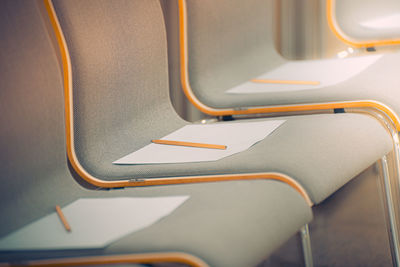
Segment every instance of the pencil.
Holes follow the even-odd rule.
[[[258,79],[254,79],[250,81],[256,83],[264,83],[281,84],[292,84],[309,85],[317,85],[321,83],[317,81],[309,81],[291,80],[276,80]]]
[[[63,225],[66,230],[66,231],[70,232],[71,230],[71,228],[66,219],[59,205],[55,205],[57,206],[55,207],[58,215]]]
[[[196,147],[200,148],[219,149],[224,150],[228,147],[224,145],[209,144],[203,143],[185,142],[181,141],[163,140],[152,140],[150,141],[157,144],[172,145],[181,146]]]

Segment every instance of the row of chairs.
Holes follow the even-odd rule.
[[[141,231],[127,235],[102,249],[50,251],[0,251],[0,261],[24,263],[35,265],[58,264],[71,265],[125,262],[144,263],[174,261],[196,266],[255,266],[298,231],[303,238],[305,265],[312,266],[307,224],[312,220],[311,206],[318,204],[376,161],[382,161],[395,262],[399,262],[395,193],[390,187],[398,177],[398,135],[399,123],[396,113],[379,102],[359,99],[372,99],[388,103],[396,110],[395,102],[384,101],[384,96],[374,88],[373,79],[380,79],[379,71],[387,75],[387,65],[396,55],[385,56],[359,75],[327,88],[254,94],[226,94],[229,88],[251,83],[256,78],[284,64],[297,64],[282,59],[274,49],[271,28],[271,1],[261,0],[238,1],[226,0],[210,1],[178,0],[180,60],[182,86],[190,101],[202,111],[215,116],[246,116],[253,114],[283,115],[286,122],[269,136],[246,151],[214,162],[175,164],[133,165],[112,165],[113,161],[148,144],[151,139],[158,138],[190,123],[180,118],[170,103],[168,77],[167,38],[162,10],[159,0],[127,1],[92,1],[58,0],[41,2],[9,0],[1,2],[0,33],[5,37],[1,44],[1,123],[6,126],[0,131],[2,148],[1,172],[2,178],[0,212],[0,238],[52,212],[56,204],[62,206],[84,197],[144,197],[190,195],[190,199],[168,217]],[[393,150],[395,170],[389,178],[386,155]],[[389,90],[399,82],[393,73],[386,85]],[[293,80],[288,71],[286,80]],[[370,78],[365,83],[363,74]]]

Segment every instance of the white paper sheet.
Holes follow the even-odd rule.
[[[55,212],[36,221],[0,239],[0,250],[42,250],[103,248],[112,242],[128,234],[142,229],[151,225],[172,212],[189,198],[189,196],[172,196],[170,197],[138,198],[110,198],[80,199],[63,208],[62,211],[71,227],[71,232],[66,231],[58,216]]]
[[[180,163],[193,162],[214,161],[226,157],[245,150],[266,137],[284,122],[284,120],[277,120],[271,121],[261,120],[257,120],[252,122],[226,123],[187,125],[161,139],[168,140],[223,145],[227,146],[226,150],[178,146],[155,144],[150,144],[112,163],[115,164],[147,164],[170,163]]]
[[[400,29],[400,14],[399,13],[395,14],[394,14],[383,17],[381,17],[366,21],[360,23],[360,25],[366,28],[377,30],[382,30],[389,29],[393,30],[394,29]]]
[[[320,82],[318,85],[284,84],[271,84],[248,82],[241,84],[226,91],[226,93],[233,94],[246,94],[259,93],[280,92],[289,91],[310,90],[317,89],[337,84],[347,80],[361,72],[381,58],[382,55],[376,55],[372,56],[368,56],[340,59],[313,60],[303,61],[292,61],[284,64],[254,79],[285,80]]]

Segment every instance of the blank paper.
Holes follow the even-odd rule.
[[[234,154],[245,150],[265,138],[284,122],[284,120],[258,120],[251,122],[225,123],[187,125],[161,139],[168,140],[211,144],[226,145],[227,149],[225,150],[179,146],[156,144],[152,143],[112,163],[115,164],[149,164],[172,163],[200,162],[207,161],[214,161]],[[149,142],[155,138],[149,138]]]
[[[71,227],[71,232],[66,231],[58,216],[55,212],[44,217],[0,239],[0,250],[46,250],[69,249],[87,249],[102,248],[124,236],[140,230],[151,225],[172,212],[189,198],[189,196],[173,196],[169,197],[137,198],[83,198],[76,201],[63,208],[62,211]]]
[[[360,73],[383,56],[381,55],[375,55],[373,56],[368,56],[338,59],[313,60],[301,61],[290,61],[260,76],[254,78],[254,79],[277,80],[308,81],[319,82],[319,85],[288,84],[276,84],[256,83],[249,81],[227,90],[226,93],[233,94],[243,94],[266,93],[291,91],[310,90],[322,88],[343,82]]]

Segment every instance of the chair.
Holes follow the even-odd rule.
[[[334,59],[291,61],[285,59],[275,51],[272,33],[273,6],[271,1],[253,1],[242,3],[222,1],[214,2],[203,2],[201,6],[193,1],[179,0],[180,64],[182,89],[192,104],[204,113],[214,116],[264,114],[282,112],[300,112],[306,110],[336,110],[340,112],[343,108],[350,112],[379,110],[396,125],[396,130],[400,129],[398,115],[400,111],[400,103],[393,88],[400,86],[400,82],[396,75],[396,68],[387,68],[396,65],[398,53],[373,58],[363,57],[352,59]],[[320,71],[331,68],[338,72],[351,72],[351,75],[340,75],[332,80]],[[230,89],[246,89],[241,93],[226,93]],[[214,10],[211,14],[208,10]]]
[[[348,81],[332,86],[325,88],[334,98],[339,100],[360,98],[376,100],[386,104],[397,114],[400,114],[400,106],[399,97],[397,89],[400,85],[400,80],[397,75],[398,64],[400,57],[400,53],[396,52],[396,48],[399,43],[400,32],[399,28],[384,27],[384,21],[389,20],[395,27],[396,15],[400,7],[397,1],[364,1],[361,3],[358,1],[340,1],[330,0],[326,2],[326,15],[329,27],[339,40],[355,48],[367,48],[391,46],[393,51],[371,53],[370,57],[375,56],[380,58],[375,63],[370,65],[367,69]],[[378,24],[373,26],[377,20]]]
[[[320,103],[318,101],[339,100],[328,88],[309,90],[283,90],[279,92],[280,84],[271,85],[278,89],[270,93],[230,94],[224,93],[227,89],[238,84],[245,87],[251,79],[261,74],[266,69],[273,69],[284,64],[297,66],[299,69],[307,67],[307,62],[289,62],[280,57],[273,48],[271,37],[266,30],[271,25],[270,16],[265,16],[271,10],[270,1],[257,0],[244,2],[218,1],[202,2],[179,0],[180,19],[181,75],[183,89],[191,102],[205,113],[218,116],[231,115],[240,115],[288,112],[315,111],[324,112],[329,111],[337,113],[349,112],[372,113],[379,110],[395,125],[392,132],[394,145],[398,147],[396,139],[398,126],[397,115],[384,105],[375,101],[355,101]],[[349,99],[355,99],[356,93],[349,92]],[[310,87],[300,83],[301,87]],[[354,161],[348,161],[352,164],[358,164]],[[331,119],[336,116],[327,115]],[[271,87],[270,83],[264,86]],[[290,71],[287,75],[293,75]]]
[[[80,198],[153,197],[183,195],[190,195],[190,199],[169,216],[144,230],[129,234],[102,249],[0,251],[0,265],[6,263],[18,265],[25,264],[36,266],[54,265],[72,266],[86,264],[95,264],[177,262],[195,266],[254,266],[292,235],[310,221],[312,216],[306,197],[298,193],[301,187],[273,180],[287,176],[270,173],[260,174],[257,180],[245,181],[245,176],[225,182],[129,188],[112,190],[90,186],[73,172],[66,156],[64,101],[61,70],[52,41],[52,35],[48,35],[47,27],[51,27],[43,14],[45,6],[35,1],[10,0],[0,2],[1,61],[0,66],[0,121],[3,126],[0,131],[1,155],[0,168],[2,185],[0,189],[0,239],[14,231],[53,212],[55,205],[64,206]],[[100,21],[108,23],[106,14],[101,15],[96,11],[113,12],[113,9],[102,9],[110,5],[120,8],[116,14],[133,16],[136,23],[144,18],[145,28],[134,27],[133,36],[136,43],[130,51],[137,51],[130,55],[134,67],[139,64],[142,68],[150,68],[149,64],[154,62],[162,71],[156,82],[165,85],[164,36],[160,11],[157,1],[145,1],[140,2],[64,2],[68,5],[93,5],[93,9],[87,12],[98,26]],[[138,63],[142,53],[156,52],[155,47],[159,53],[153,61]],[[146,78],[146,72],[139,71],[133,77],[136,83]],[[127,117],[120,122],[132,123]],[[129,106],[135,106],[138,101],[132,101]],[[92,67],[101,70],[101,64]],[[112,29],[119,28],[112,22]],[[130,92],[139,90],[135,86]],[[92,97],[100,97],[96,92]]]
[[[327,0],[327,17],[329,25],[333,33],[343,42],[353,47],[369,47],[385,45],[395,45],[400,43],[400,2],[392,0],[378,1],[373,0],[365,1],[351,1]]]

